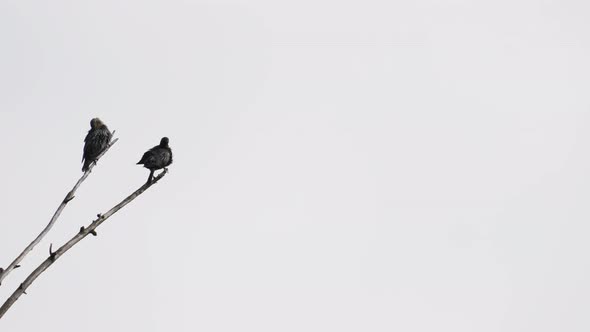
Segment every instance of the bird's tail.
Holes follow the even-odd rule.
[[[84,165],[83,163],[82,171],[85,172],[89,169],[89,167],[92,162],[93,161],[88,160],[84,160]]]

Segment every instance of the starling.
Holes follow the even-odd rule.
[[[153,178],[154,171],[160,169],[164,168],[168,166],[172,163],[172,151],[168,144],[170,140],[166,137],[163,137],[158,145],[145,152],[141,159],[137,164],[143,164],[145,168],[150,169],[150,173],[148,178],[148,182],[152,182]]]
[[[90,123],[91,128],[88,133],[84,140],[85,143],[83,153],[83,163],[82,171],[86,172],[91,164],[96,161],[97,157],[106,149],[112,137],[111,133],[105,124],[98,118],[93,118]]]

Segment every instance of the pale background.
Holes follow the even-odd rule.
[[[41,276],[0,322],[1,332],[40,331],[254,331],[447,331],[451,332],[522,331],[590,331],[590,307],[590,156],[590,30],[588,1],[136,1],[40,1],[0,0],[0,114],[2,149],[0,201],[0,266],[5,266],[40,231],[80,174],[82,143],[92,117],[99,116],[116,132],[121,141],[104,157],[48,237],[0,287],[2,302],[46,255],[49,244],[60,245],[97,214],[108,209],[144,182],[149,172],[135,165],[143,152],[168,135],[176,157],[168,176],[98,229],[98,237],[84,240]]]

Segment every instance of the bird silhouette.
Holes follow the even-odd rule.
[[[169,145],[169,140],[167,137],[163,137],[160,142],[160,144],[150,149],[144,153],[141,159],[137,164],[139,165],[142,164],[145,168],[150,169],[150,173],[148,178],[148,182],[152,181],[154,177],[153,175],[155,170],[165,168],[171,164],[173,160],[172,157],[172,151]]]
[[[107,126],[98,118],[93,118],[90,122],[91,129],[88,132],[84,140],[85,144],[84,143],[83,158],[82,157],[83,164],[82,171],[86,172],[91,164],[96,161],[97,157],[105,150],[110,142],[112,135]]]

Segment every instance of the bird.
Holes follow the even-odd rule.
[[[108,146],[112,138],[112,134],[104,123],[98,118],[93,118],[90,122],[91,129],[88,132],[84,140],[83,159],[82,157],[83,164],[82,171],[86,172],[91,164],[96,161],[98,157]]]
[[[150,170],[150,172],[147,183],[149,183],[153,180],[154,176],[153,175],[155,170],[164,168],[164,169],[172,163],[172,151],[169,145],[169,141],[168,137],[161,138],[160,144],[150,149],[144,153],[141,159],[137,164],[139,165],[143,164],[144,167]]]

